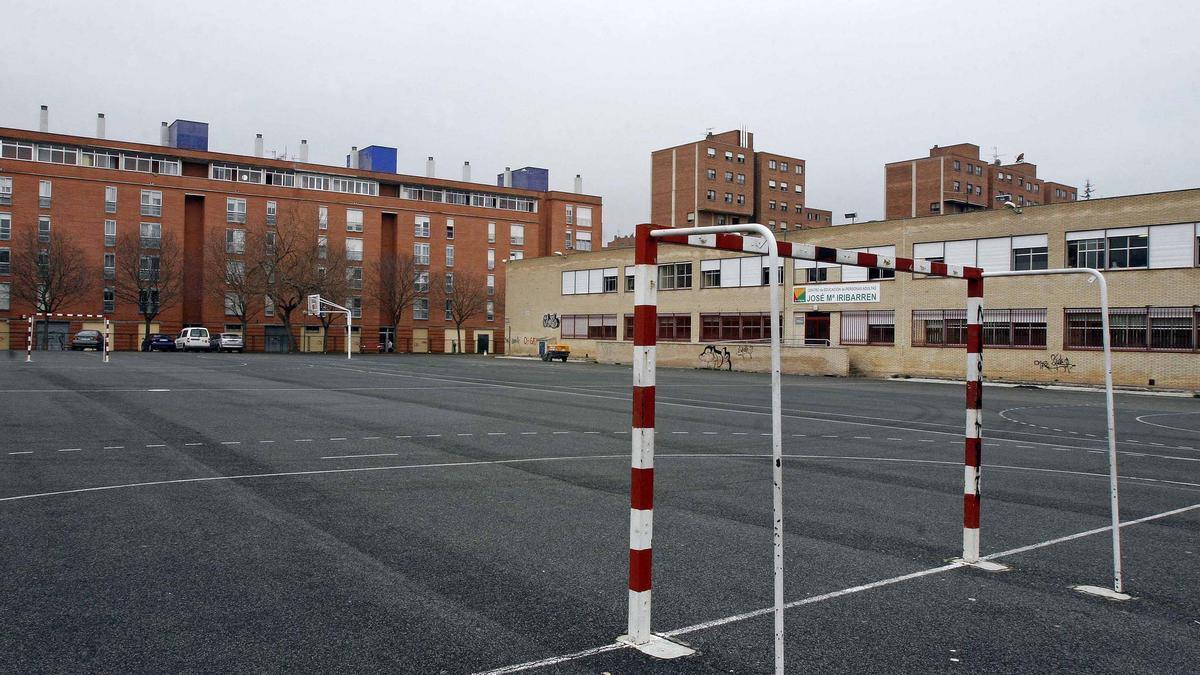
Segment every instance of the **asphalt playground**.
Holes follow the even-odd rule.
[[[625,630],[629,532],[630,370],[623,367],[484,357],[117,353],[106,366],[94,353],[39,353],[0,358],[0,672],[284,671],[446,673],[768,673],[772,668],[769,378],[761,374],[659,369],[654,520],[654,629],[693,646],[693,657],[661,661],[613,642]],[[1117,398],[1125,588],[1133,600],[1118,602],[1078,593],[1075,584],[1111,585],[1112,567],[1103,396],[1097,392],[987,386],[984,395],[982,550],[1008,571],[990,572],[949,563],[961,550],[964,396],[961,384],[784,376],[786,650],[789,672],[1195,672],[1200,660],[1200,398],[1118,394]]]

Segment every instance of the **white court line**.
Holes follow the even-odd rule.
[[[362,440],[378,440],[382,437],[376,436],[370,436],[366,437],[362,437]]]
[[[200,446],[204,445],[204,443],[198,442],[189,442],[191,443],[186,443],[183,445],[188,446]]]
[[[166,447],[166,444],[146,444],[145,447],[148,448],[155,448]]]
[[[535,435],[539,432],[533,431],[535,432],[521,432],[520,436],[521,435]]]
[[[397,456],[399,453],[377,453],[373,454],[360,454],[352,455],[330,456],[324,456],[319,459],[325,460],[351,458],[381,457],[386,456]]]
[[[313,439],[309,438],[305,438],[301,439],[295,439],[294,442],[312,442]]]
[[[15,451],[14,452],[10,452],[7,454],[11,455],[14,455],[33,454],[33,451]]]
[[[950,563],[944,565],[804,598],[783,604],[785,609],[800,607],[928,576],[939,574],[962,567],[965,563]],[[555,665],[629,647],[627,643],[613,643],[571,653],[480,672],[474,675],[502,675]],[[775,611],[773,606],[711,620],[662,633],[666,637],[674,637],[771,614]],[[1098,528],[983,556],[982,560],[993,560],[1018,554],[1097,534],[1112,531],[1112,525]],[[1122,528],[1200,509],[1200,503],[1121,523]]]
[[[225,442],[220,442],[220,445],[237,445],[242,443],[239,441],[223,441]]]
[[[103,449],[107,450],[112,449],[123,449],[126,447],[122,445],[123,446],[103,446]]]
[[[473,436],[473,433],[457,433],[456,436],[464,437],[469,436]]]
[[[440,437],[443,435],[441,434],[426,434],[425,437],[430,438],[435,438]]]
[[[332,441],[345,441],[348,439],[345,437],[333,437],[328,440]]]
[[[80,451],[83,449],[81,448],[65,448],[63,449],[59,449],[58,452],[75,452]]]
[[[487,432],[488,437],[489,436],[498,436],[507,435],[507,432]]]
[[[258,443],[263,444],[275,443],[275,441],[273,440],[259,440]]]
[[[569,431],[553,431],[552,434],[559,435],[564,434],[568,434],[571,432]],[[617,433],[625,433],[623,432],[614,432]]]

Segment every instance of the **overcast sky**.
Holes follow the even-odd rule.
[[[604,196],[606,236],[649,218],[649,152],[701,138],[706,129],[750,128],[758,147],[808,160],[808,205],[869,219],[883,217],[883,163],[926,155],[930,145],[972,142],[1010,162],[1021,151],[1044,178],[1081,186],[1090,177],[1099,197],[1200,186],[1200,3],[1192,2],[685,2],[302,2],[125,2],[5,0],[0,85],[0,126],[36,128],[38,104],[51,106],[51,131],[93,135],[95,112],[107,113],[109,137],[157,143],[159,122],[179,118],[209,121],[212,150],[252,154],[254,133],[263,132],[267,150],[295,152],[301,138],[309,139],[312,161],[339,165],[351,145],[395,145],[401,173],[423,174],[425,156],[436,156],[439,176],[458,178],[463,160],[471,160],[476,182],[490,180],[505,166],[546,166],[552,188],[571,190],[575,173],[583,174],[585,191]]]

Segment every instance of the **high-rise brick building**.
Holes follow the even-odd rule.
[[[988,164],[980,159],[980,147],[969,142],[947,146],[934,146],[927,157],[889,163],[885,165],[885,210],[887,219],[958,213],[999,208],[1010,200],[1017,206],[1059,203],[1076,200],[1077,190],[1072,186],[1037,178],[1037,165],[1025,161],[1022,153],[1013,164],[1003,164],[998,160]]]
[[[806,164],[803,159],[754,150],[754,134],[744,131],[735,130],[716,134],[710,133],[702,140],[652,152],[652,189],[651,222],[675,226],[727,224],[746,222],[759,222],[781,231],[832,225],[832,212],[808,207],[805,194]]]
[[[495,186],[470,182],[468,166],[461,181],[436,177],[431,157],[424,177],[396,174],[394,148],[372,146],[347,156],[348,168],[308,163],[306,142],[297,159],[264,158],[260,136],[253,156],[207,151],[207,124],[190,122],[174,126],[202,136],[203,143],[170,141],[188,136],[163,126],[161,146],[106,139],[101,116],[95,137],[48,133],[45,110],[41,131],[0,127],[0,348],[24,348],[24,315],[34,311],[13,294],[15,244],[32,233],[65,232],[94,268],[95,290],[85,299],[58,311],[103,314],[115,320],[115,348],[138,348],[144,331],[136,303],[117,301],[113,290],[118,236],[139,231],[145,239],[173,237],[182,247],[184,287],[179,301],[164,309],[150,330],[172,333],[186,326],[204,326],[215,332],[239,327],[213,286],[226,283],[205,261],[217,247],[240,254],[249,231],[281,225],[287,214],[300,213],[321,246],[347,252],[348,297],[330,298],[353,309],[358,332],[354,339],[366,350],[391,340],[399,351],[450,351],[458,333],[432,290],[453,280],[446,277],[468,270],[487,280],[488,310],[468,320],[459,350],[474,351],[486,340],[490,351],[503,350],[505,261],[512,258],[545,256],[566,249],[589,250],[603,241],[601,198],[577,193]],[[413,255],[422,290],[393,336],[369,293],[372,266],[382,258]],[[263,300],[245,330],[248,349],[280,349],[285,343],[279,313]],[[309,350],[320,327],[297,311],[292,341]],[[59,321],[49,329],[60,337],[81,328],[78,322]],[[329,331],[335,342],[343,339],[340,330]]]

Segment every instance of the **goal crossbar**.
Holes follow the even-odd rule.
[[[657,272],[659,243],[769,256],[770,274],[775,275],[779,258],[790,258],[859,267],[883,269],[966,280],[967,311],[964,485],[962,563],[979,564],[980,480],[982,414],[982,356],[983,270],[977,267],[953,265],[794,242],[781,242],[762,223],[682,228],[639,223],[635,232],[632,420],[631,511],[630,520],[628,632],[618,640],[652,653],[670,651],[651,630],[652,555],[657,313]],[[782,581],[782,473],[779,389],[779,357],[780,317],[778,292],[771,291],[771,315],[773,408],[772,412],[775,564],[775,672],[783,672]],[[754,232],[761,236],[746,236],[735,232]]]

